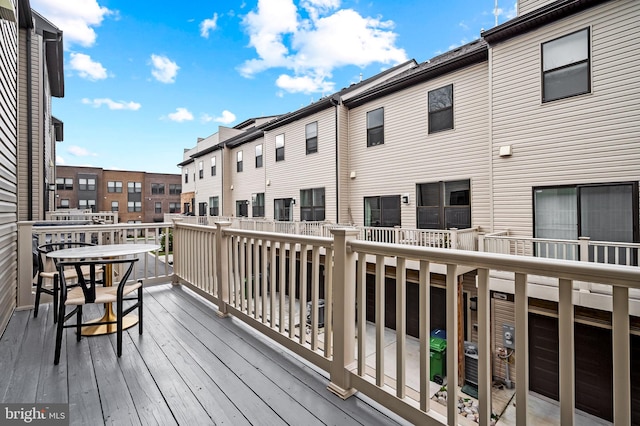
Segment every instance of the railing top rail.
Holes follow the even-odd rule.
[[[112,230],[127,229],[137,229],[160,228],[173,226],[173,224],[169,222],[139,223],[135,224],[131,223],[103,224],[70,225],[38,225],[38,222],[32,221],[27,222],[18,222],[18,226],[22,226],[32,224],[34,231],[39,233],[46,232],[58,233],[61,232],[90,232],[94,231],[99,232],[103,232]]]
[[[616,242],[602,241],[598,241],[590,240],[588,244],[591,246],[605,246],[610,247],[633,248],[640,248],[640,243],[624,242]]]
[[[389,244],[356,240],[350,240],[347,247],[352,250],[374,255],[389,256],[397,256],[413,260],[427,260],[435,263],[464,265],[479,268],[521,273],[589,282],[608,284],[640,289],[640,268],[623,265],[615,265],[586,262],[576,262],[518,255],[489,253],[452,249],[431,248],[427,247]]]
[[[540,238],[528,237],[509,236],[496,234],[486,234],[484,239],[494,238],[502,240],[521,241],[525,241],[547,243],[555,243],[572,244],[579,245],[579,240],[561,239]]]
[[[249,238],[262,239],[284,243],[303,244],[314,246],[328,247],[333,245],[333,238],[301,235],[297,234],[289,234],[274,232],[268,232],[245,230],[234,228],[225,228],[222,233],[229,235],[240,236]]]

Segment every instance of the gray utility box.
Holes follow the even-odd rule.
[[[478,348],[476,344],[468,341],[464,341],[465,363],[465,382],[473,385],[477,387],[478,385]]]

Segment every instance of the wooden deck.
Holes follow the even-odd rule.
[[[402,420],[355,397],[343,401],[326,389],[328,379],[284,350],[268,342],[234,318],[218,318],[210,304],[180,286],[162,285],[145,289],[144,312],[144,334],[140,337],[135,326],[125,333],[122,358],[118,359],[115,353],[115,335],[84,337],[78,344],[73,330],[69,329],[64,340],[60,365],[53,365],[55,332],[49,305],[43,305],[37,319],[31,311],[15,312],[0,342],[0,403],[69,403],[69,424],[86,425],[111,424],[169,424],[202,425],[208,424],[255,425],[389,425],[402,424]],[[85,315],[99,316],[97,309]]]

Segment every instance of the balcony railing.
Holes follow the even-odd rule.
[[[109,224],[113,224],[118,223],[118,212],[104,212],[94,213],[90,211],[58,210],[59,211],[46,212],[46,219],[49,221],[90,221],[94,223]]]
[[[557,281],[559,333],[560,424],[574,425],[575,377],[574,340],[574,282],[591,282],[611,288],[613,312],[612,325],[614,423],[629,424],[631,409],[630,380],[630,290],[640,290],[640,268],[591,262],[575,262],[526,256],[404,244],[389,244],[358,238],[362,231],[354,228],[331,228],[332,238],[237,229],[228,222],[217,222],[214,227],[176,222],[173,226],[173,275],[165,262],[154,260],[157,273],[148,277],[150,283],[161,280],[179,282],[216,304],[220,316],[233,315],[270,339],[282,345],[326,372],[330,379],[328,389],[346,399],[357,390],[415,424],[458,424],[458,419],[459,355],[458,317],[461,274],[471,268],[477,270],[478,378],[479,424],[491,424],[492,406],[490,277],[492,270],[512,274],[515,298],[515,323],[517,363],[512,377],[516,387],[516,424],[527,424],[529,379],[528,278],[531,274]],[[40,241],[70,239],[103,243],[141,240],[158,242],[161,236],[169,233],[170,224],[34,227],[32,223],[19,223],[19,306],[30,307],[32,234]],[[431,303],[430,299],[431,271],[445,270],[446,282],[447,340],[446,369],[448,396],[445,409],[432,401],[429,389],[430,355],[429,340]],[[408,264],[414,265],[419,283],[419,341],[417,353],[409,353],[406,334]],[[394,358],[385,353],[385,277],[390,266],[395,268],[396,351]],[[366,279],[368,265],[374,267],[376,303],[371,313],[375,318],[373,339],[364,339],[367,322]],[[418,376],[407,376],[408,363],[417,363]]]

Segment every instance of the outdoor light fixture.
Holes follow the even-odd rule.
[[[55,191],[56,189],[56,184],[49,184],[48,186],[48,190],[51,191]],[[3,0],[0,0],[1,1]]]
[[[469,300],[470,304],[469,305],[470,310],[473,311],[477,311],[477,297],[471,297]]]

